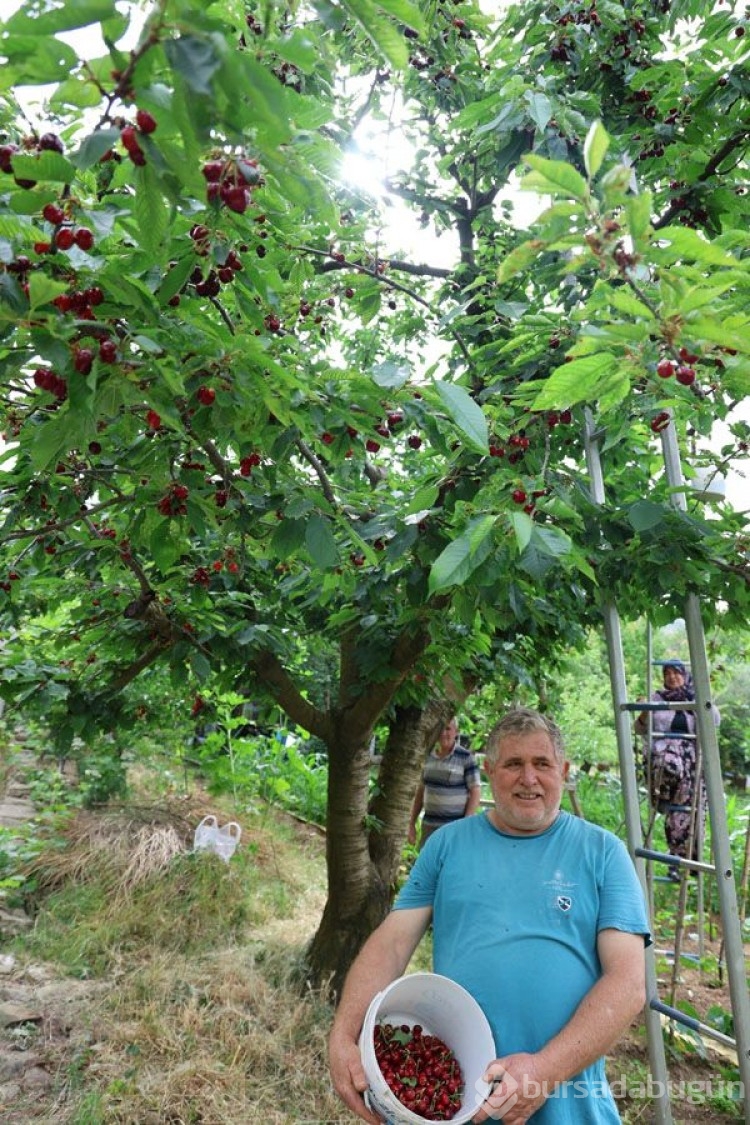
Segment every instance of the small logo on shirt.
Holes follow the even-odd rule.
[[[567,913],[572,908],[572,900],[569,896],[562,895],[557,896],[557,906],[563,913]]]

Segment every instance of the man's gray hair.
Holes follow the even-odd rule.
[[[532,709],[517,707],[510,710],[492,729],[488,734],[485,749],[485,758],[488,764],[493,765],[497,759],[501,742],[505,737],[537,732],[546,733],[550,739],[556,756],[560,762],[564,761],[564,742],[561,730],[553,720]]]

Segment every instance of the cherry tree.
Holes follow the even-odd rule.
[[[150,668],[169,667],[177,706],[199,714],[206,683],[241,684],[327,744],[329,900],[309,957],[312,975],[338,982],[363,940],[388,908],[420,759],[452,703],[485,679],[537,676],[596,617],[602,589],[632,614],[647,611],[657,622],[678,614],[688,589],[705,594],[708,615],[741,620],[748,610],[748,545],[741,515],[728,507],[675,509],[660,470],[660,432],[674,426],[687,466],[736,464],[747,452],[749,428],[736,414],[749,389],[746,157],[749,127],[744,23],[739,7],[691,2],[525,4],[498,11],[476,3],[343,0],[296,7],[161,0],[132,33],[138,9],[101,0],[39,7],[28,0],[2,26],[3,92],[0,104],[0,349],[4,412],[0,608],[8,635],[35,639],[3,650],[5,699],[48,715],[60,745],[149,721],[139,688]],[[391,130],[414,155],[377,193],[343,179],[344,157],[367,131],[386,141]],[[606,429],[607,506],[592,505],[584,464],[584,416]],[[313,636],[337,655],[334,682],[325,696],[304,654]],[[387,215],[390,198],[425,232],[423,253],[407,252]],[[391,724],[374,796],[368,745],[377,722]],[[82,26],[101,31],[101,54],[85,58],[65,33]],[[539,199],[539,217],[528,230],[514,218],[519,190]],[[438,237],[456,245],[454,266],[429,261]],[[710,439],[716,420],[726,420],[731,437],[718,451]],[[19,89],[45,88],[33,120]]]

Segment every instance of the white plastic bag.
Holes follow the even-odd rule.
[[[228,863],[241,838],[241,826],[235,822],[230,822],[220,827],[215,815],[209,814],[200,822],[195,831],[193,848],[194,852],[206,850],[215,853]]]

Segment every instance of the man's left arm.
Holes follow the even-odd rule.
[[[645,1003],[645,964],[643,935],[606,928],[598,933],[597,948],[603,974],[585,996],[564,1028],[538,1052],[509,1055],[492,1063],[486,1074],[488,1081],[501,1080],[474,1119],[477,1125],[488,1119],[496,1119],[498,1109],[502,1112],[503,1125],[523,1125],[559,1083],[567,1081],[601,1057],[615,1044]]]

